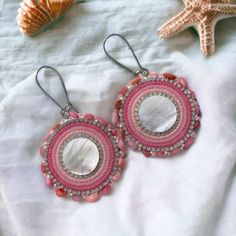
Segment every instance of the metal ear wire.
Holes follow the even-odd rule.
[[[133,49],[127,39],[123,36],[119,34],[110,34],[110,35],[106,37],[103,43],[103,48],[106,55],[115,63],[135,75],[140,74],[145,75],[143,76],[148,76],[149,72],[146,68],[143,68],[136,55]],[[140,70],[136,71],[134,71],[128,67],[121,63],[109,54],[106,48],[106,44],[108,39],[112,37],[118,37],[122,39],[127,45],[135,59],[137,63],[140,68]]]
[[[59,72],[54,68],[50,66],[46,65],[44,65],[39,68],[36,73],[35,79],[38,86],[48,98],[49,98],[61,109],[61,113],[63,117],[67,115],[70,110],[72,110],[72,109],[76,111],[70,101],[68,95],[64,82]],[[42,86],[39,81],[39,74],[42,69],[50,69],[54,71],[57,75],[60,81],[63,88],[67,103],[68,104],[64,107],[57,102]]]

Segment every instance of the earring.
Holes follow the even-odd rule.
[[[40,153],[43,160],[41,167],[42,173],[45,175],[47,184],[54,189],[58,197],[70,197],[76,201],[85,200],[88,202],[95,202],[102,195],[106,195],[110,193],[113,183],[119,180],[124,163],[124,157],[123,142],[118,139],[116,132],[103,118],[89,114],[82,115],[78,113],[69,100],[65,86],[62,78],[58,71],[52,67],[48,66],[41,66],[36,73],[36,82],[39,87],[44,93],[48,97],[61,109],[62,120],[53,127],[46,136],[40,149]],[[41,85],[38,80],[39,72],[43,69],[50,69],[58,76],[64,91],[67,104],[65,107],[61,106]]]
[[[134,74],[134,79],[129,82],[128,85],[122,88],[119,93],[118,98],[115,103],[115,109],[112,115],[112,122],[115,126],[123,140],[127,143],[129,147],[135,150],[140,151],[147,157],[162,157],[176,154],[190,147],[196,134],[196,130],[200,127],[200,108],[196,98],[195,93],[188,88],[186,80],[180,77],[167,73],[162,74],[155,72],[150,72],[146,69],[142,67],[135,53],[126,38],[118,34],[110,34],[104,41],[103,48],[107,56],[114,62],[128,71]],[[140,69],[136,72],[119,62],[110,55],[106,48],[107,40],[112,37],[118,37],[126,43],[131,51]]]

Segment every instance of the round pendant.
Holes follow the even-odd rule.
[[[195,93],[188,89],[185,79],[176,76],[171,74],[159,74],[153,71],[147,78],[140,75],[135,78],[125,87],[120,90],[118,99],[115,104],[115,109],[112,116],[112,123],[118,128],[120,136],[124,139],[131,148],[143,152],[146,157],[162,157],[176,154],[188,148],[192,144],[196,129],[200,127],[200,108],[195,96]]]
[[[75,112],[71,112],[68,118],[64,119],[53,128],[45,138],[44,142],[41,147],[40,151],[43,161],[41,168],[43,173],[46,177],[47,184],[55,189],[57,196],[62,197],[69,196],[75,201],[84,200],[88,202],[94,202],[102,195],[108,194],[111,190],[112,184],[120,178],[121,171],[124,165],[124,158],[123,141],[118,139],[116,132],[104,119],[88,114],[82,116]]]

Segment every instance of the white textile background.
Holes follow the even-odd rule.
[[[212,58],[206,59],[200,53],[198,35],[190,29],[167,40],[162,40],[156,36],[156,30],[167,20],[178,12],[183,6],[182,2],[177,0],[164,1],[160,0],[111,0],[95,1],[78,5],[71,9],[64,17],[43,33],[31,38],[23,36],[19,33],[15,20],[18,4],[15,0],[4,1],[3,9],[0,15],[0,129],[0,236],[7,236],[70,236],[74,235],[89,236],[236,236],[236,169],[235,165],[236,157],[236,42],[235,19],[224,20],[216,26],[217,50]],[[147,159],[135,152],[129,151],[127,167],[122,179],[115,187],[112,195],[92,204],[81,204],[55,197],[52,191],[46,188],[40,170],[39,147],[45,134],[51,126],[60,119],[60,113],[57,107],[41,93],[35,84],[34,75],[37,68],[44,64],[55,66],[61,73],[64,78],[71,100],[82,113],[91,112],[109,119],[115,99],[120,87],[124,86],[131,78],[130,74],[112,63],[106,58],[102,49],[102,42],[106,35],[116,32],[125,35],[133,46],[143,65],[151,70],[174,73],[186,77],[191,88],[196,92],[203,114],[201,128],[195,143],[188,151],[173,158],[163,159]],[[133,59],[122,44],[118,44],[113,52],[128,65],[134,65]],[[55,85],[51,88],[59,100],[62,99],[60,89]]]

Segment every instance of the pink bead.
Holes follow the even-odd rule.
[[[104,126],[107,127],[108,126],[108,122],[106,120],[99,116],[97,116],[96,119],[98,121]]]
[[[124,158],[120,158],[118,162],[118,165],[122,170],[124,167],[125,162]]]
[[[48,187],[53,187],[54,185],[52,181],[49,177],[46,177],[46,183]]]
[[[101,194],[104,195],[109,195],[110,194],[112,189],[111,185],[109,185],[105,186],[101,191]]]
[[[116,126],[117,122],[119,122],[119,117],[118,112],[114,110],[112,114],[111,121],[114,126],[115,124]]]
[[[123,97],[128,91],[128,87],[124,87],[120,89],[119,94],[121,94]]]
[[[62,124],[59,123],[55,124],[53,128],[51,130],[53,131],[58,129],[61,125]]]
[[[113,136],[117,136],[117,131],[114,129],[110,129],[110,130],[113,135]]]
[[[122,138],[122,140],[125,140],[126,139],[126,135],[123,129],[121,127],[118,131],[118,136]]]
[[[195,111],[197,115],[201,115],[201,113],[199,105],[198,104],[195,108]]]
[[[181,151],[181,149],[177,148],[175,149],[171,152],[172,155],[176,155],[180,153]]]
[[[164,152],[162,151],[160,151],[156,153],[156,156],[161,157],[162,157],[166,156]]]
[[[151,153],[148,151],[143,151],[143,154],[146,155],[144,156],[148,158],[151,157]]]
[[[193,131],[192,134],[192,135],[193,140],[196,136],[196,132]]]
[[[75,119],[78,118],[79,118],[79,114],[75,112],[69,112],[70,117]]]
[[[153,77],[158,77],[159,75],[159,73],[155,72],[150,72],[150,76]]]
[[[123,151],[125,147],[124,142],[120,139],[118,142],[118,147],[121,148],[119,149]]]
[[[43,143],[40,147],[40,155],[41,157],[45,157],[45,151],[44,147],[45,143]]]
[[[138,76],[136,76],[133,80],[132,79],[130,83],[131,85],[135,85],[139,84],[142,79],[139,74]]]
[[[56,190],[55,188],[56,195],[59,197],[66,197],[67,196],[67,192],[66,192],[62,189],[61,188],[57,188]]]
[[[92,203],[92,202],[96,202],[99,198],[99,194],[97,192],[95,193],[94,193],[86,197],[86,201]]]
[[[129,140],[127,143],[127,144],[132,150],[136,150],[137,146],[136,144]]]
[[[112,179],[113,179],[114,182],[116,182],[120,180],[121,176],[120,172],[119,172],[115,174]]]
[[[192,137],[188,139],[184,145],[185,150],[186,149],[191,146],[193,142],[193,138]]]
[[[171,80],[175,80],[176,78],[177,77],[173,74],[169,73],[163,73],[163,76],[168,79]]]
[[[188,88],[188,85],[186,80],[182,77],[181,77],[177,79],[177,82],[183,86],[183,87]]]
[[[83,200],[82,196],[80,196],[76,194],[74,194],[73,196],[72,194],[72,199],[75,201],[82,201]]]
[[[200,121],[198,119],[196,122],[195,120],[194,128],[197,129],[200,127]]]
[[[115,105],[114,106],[116,110],[120,110],[122,103],[121,99],[118,99],[115,103]]]
[[[44,175],[47,171],[45,163],[42,163],[41,166],[41,171]]]
[[[45,136],[44,141],[47,142],[48,142],[49,139],[52,133],[52,131],[51,131]]]
[[[120,158],[125,158],[125,156],[124,152],[120,151]]]
[[[88,113],[84,115],[84,118],[91,120],[94,120],[95,118],[93,114]]]
[[[196,95],[195,92],[191,91],[191,95],[193,99],[196,99]]]

